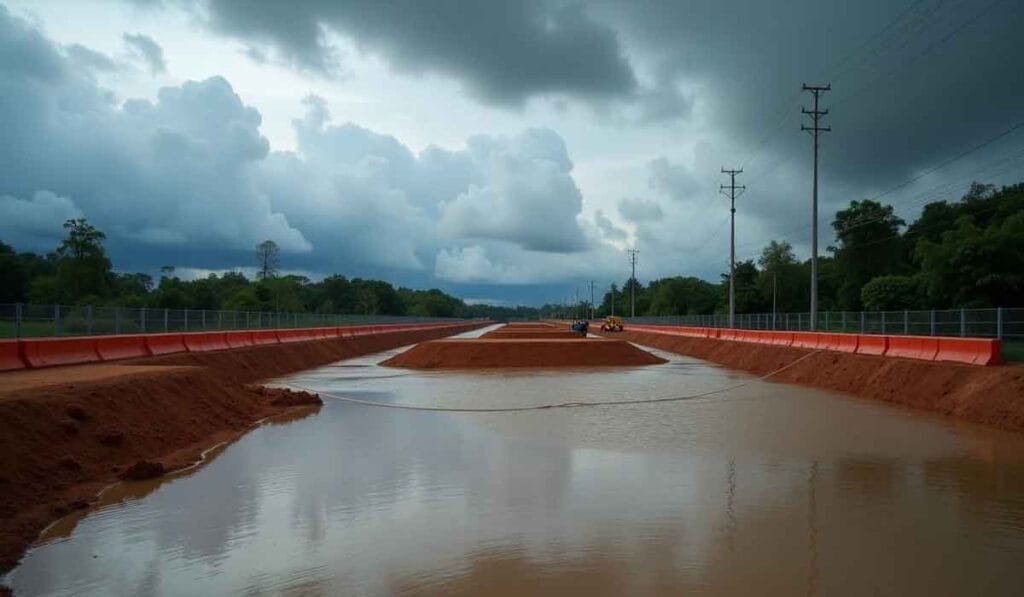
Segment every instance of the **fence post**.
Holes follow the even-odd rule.
[[[15,308],[15,338],[20,338],[21,337],[20,333],[22,321],[22,311],[23,307],[22,303],[16,303]]]
[[[960,333],[961,337],[966,337],[966,312],[964,308],[960,308]]]
[[[862,334],[866,332],[866,315],[864,311],[860,311],[860,331]]]
[[[60,305],[55,303],[54,308],[54,335],[59,337],[60,333]]]
[[[830,324],[830,311],[826,311],[825,316],[825,331],[831,331]]]
[[[798,330],[802,330],[802,314],[798,312],[798,321],[797,328]]]
[[[884,334],[886,333],[886,328],[885,311],[881,311],[881,333]]]
[[[163,319],[164,329],[164,333],[169,333],[169,309],[164,307]]]
[[[140,310],[140,316],[141,332],[146,333],[146,314],[147,310],[144,306]]]
[[[909,335],[909,317],[908,310],[904,310],[903,323],[904,323],[903,330],[904,335]]]
[[[93,333],[93,306],[89,304],[86,308],[86,324],[87,334],[90,335]]]
[[[996,308],[997,314],[997,333],[996,338],[1002,340],[1003,335],[1003,308],[1001,307]]]
[[[930,335],[935,337],[936,333],[936,316],[935,311],[933,308],[930,312]]]
[[[207,329],[206,314],[206,310],[202,308],[201,313],[201,329],[205,331]]]
[[[188,308],[184,309],[184,331],[189,331]]]
[[[115,334],[120,334],[120,307],[114,307],[114,330]]]
[[[217,314],[218,314],[217,321],[218,321],[217,326],[218,330],[223,329],[222,321],[222,317],[223,311],[218,309]]]
[[[841,332],[845,333],[846,331],[846,312],[845,310],[841,312]]]

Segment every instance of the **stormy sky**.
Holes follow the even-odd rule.
[[[1004,184],[1024,180],[1024,118],[1024,4],[1016,0],[614,1],[430,2],[264,1],[242,0],[0,1],[0,238],[21,250],[52,250],[68,217],[85,217],[105,231],[117,270],[154,272],[168,263],[187,276],[254,267],[253,246],[267,238],[281,245],[283,269],[315,278],[332,273],[376,277],[415,287],[439,287],[467,299],[520,304],[557,301],[591,278],[601,287],[629,276],[625,248],[640,249],[638,278],[691,274],[713,280],[728,267],[728,213],[720,167],[745,169],[737,181],[749,187],[737,204],[737,256],[751,259],[770,239],[789,240],[804,258],[810,244],[811,140],[801,128],[802,83],[832,83],[824,102],[833,131],[822,138],[820,245],[831,243],[830,216],[849,200],[877,197],[911,220],[928,200],[957,199],[972,180]]]

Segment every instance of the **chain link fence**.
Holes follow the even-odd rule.
[[[448,318],[403,316],[325,314],[251,311],[144,308],[12,304],[0,304],[0,337],[36,337],[204,331],[320,327],[388,323],[416,323],[452,321]]]
[[[979,337],[997,338],[1012,341],[1024,341],[1024,308],[992,308],[988,309],[970,309],[860,312],[840,311],[820,312],[818,316],[818,331],[870,334]],[[735,327],[742,329],[810,331],[810,312],[800,313],[781,313],[735,314]],[[628,323],[728,328],[728,314],[700,315],[625,318]]]

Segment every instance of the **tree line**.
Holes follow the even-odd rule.
[[[873,200],[852,201],[836,213],[831,223],[835,239],[819,259],[819,299],[822,310],[900,310],[905,309],[1009,307],[1024,307],[1024,184],[1001,187],[974,183],[960,200],[929,202],[911,225],[895,215],[893,207]],[[53,252],[43,255],[18,251],[0,240],[0,303],[28,302],[40,304],[113,305],[132,307],[249,310],[350,314],[525,319],[571,313],[564,305],[545,305],[541,308],[471,305],[438,289],[418,290],[393,286],[385,281],[333,275],[316,282],[298,275],[278,275],[278,249],[271,240],[256,247],[257,278],[253,281],[237,271],[191,280],[180,279],[171,267],[162,268],[158,282],[145,273],[115,273],[103,247],[104,233],[80,218],[64,223],[67,235]],[[810,260],[798,260],[789,241],[770,241],[756,259],[741,261],[735,265],[736,312],[799,312],[807,311],[810,277]],[[628,315],[630,290],[634,290],[637,315],[690,315],[728,312],[728,272],[715,283],[695,277],[675,276],[652,280],[646,286],[633,278],[608,290],[595,310],[601,317],[612,312]]]
[[[1006,307],[1024,307],[1024,183],[1001,188],[974,182],[961,200],[926,203],[919,218],[909,225],[895,214],[893,206],[871,200],[853,201],[836,213],[831,223],[835,240],[818,260],[820,309],[839,311]],[[810,261],[796,259],[792,245],[786,241],[770,241],[755,259],[735,263],[735,308],[737,313],[779,312],[807,312],[810,284]],[[620,315],[629,315],[631,287],[635,294],[636,315],[654,316],[728,313],[729,274],[725,272],[716,283],[693,277],[674,276],[651,281],[645,286],[632,278],[608,290],[595,310],[601,317],[613,311]],[[547,316],[567,311],[563,305],[546,305],[540,310]]]
[[[264,241],[256,249],[257,273],[255,281],[236,271],[190,280],[177,277],[172,266],[163,266],[158,282],[145,273],[122,273],[114,271],[103,245],[106,235],[82,218],[64,222],[66,236],[54,251],[44,255],[18,251],[0,240],[0,303],[18,303],[143,307],[150,308],[267,311],[337,314],[425,316],[434,317],[488,317],[499,319],[536,317],[537,309],[471,305],[438,289],[420,290],[393,286],[385,281],[333,275],[315,282],[303,276],[278,274],[278,250],[272,241]]]

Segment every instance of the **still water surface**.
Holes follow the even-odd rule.
[[[60,525],[4,579],[21,594],[96,595],[182,594],[499,595],[705,594],[728,595],[1024,595],[1024,437],[804,388],[757,382],[727,394],[675,403],[502,414],[458,414],[379,409],[330,400],[316,413],[263,426],[223,450],[205,466],[167,482],[121,486],[113,499],[75,523]],[[438,406],[498,406],[687,395],[737,383],[747,376],[660,351],[671,362],[653,367],[590,371],[423,373],[377,367],[392,352],[351,360],[277,381],[360,399]]]

